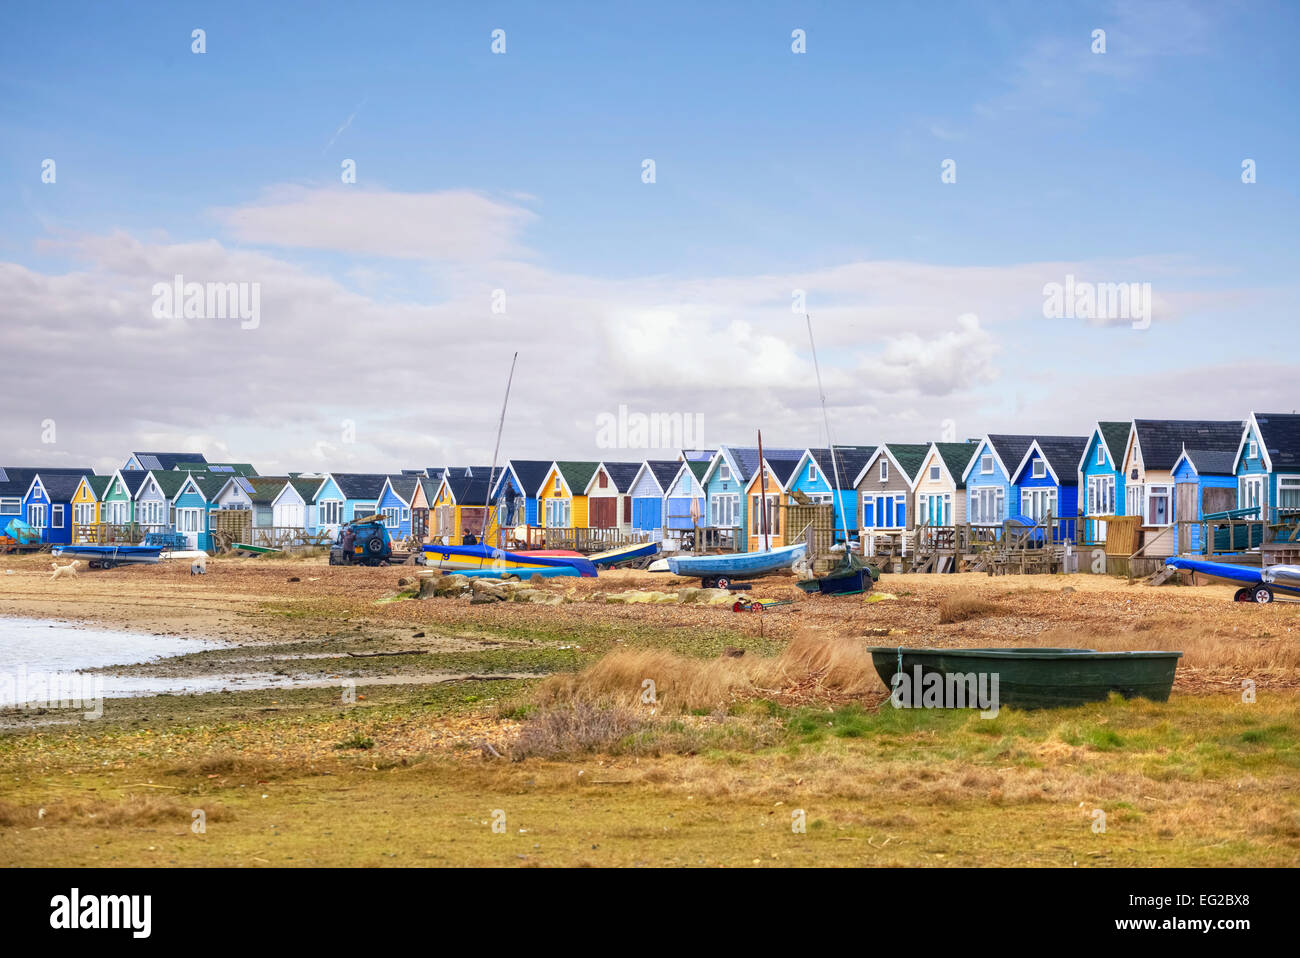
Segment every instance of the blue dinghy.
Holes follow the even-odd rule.
[[[573,568],[583,577],[596,577],[596,568],[590,560],[581,556],[553,556],[525,555],[495,548],[481,544],[472,546],[447,546],[425,543],[422,547],[426,565],[452,572],[463,572],[471,570],[487,570],[491,572],[511,572],[525,576],[532,571],[559,568]]]
[[[669,557],[667,561],[670,571],[677,575],[702,579],[705,585],[724,587],[736,579],[761,576],[789,568],[806,554],[806,542],[761,552],[735,553],[716,555]]]

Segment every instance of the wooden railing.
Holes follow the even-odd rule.
[[[72,532],[72,541],[77,544],[116,545],[136,545],[142,542],[147,532],[152,531],[154,527],[148,527],[133,523],[125,524],[92,523],[88,524],[74,524]]]

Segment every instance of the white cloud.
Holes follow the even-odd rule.
[[[242,242],[269,246],[334,250],[353,254],[436,261],[475,262],[520,255],[525,251],[518,245],[519,234],[536,216],[524,207],[495,200],[469,190],[408,194],[341,186],[332,188],[278,187],[253,203],[213,210],[214,215]]]
[[[1294,290],[1233,290],[1230,279],[1185,262],[1155,258],[1103,263],[1054,262],[965,267],[898,261],[862,261],[785,274],[607,279],[561,272],[501,256],[513,240],[487,243],[431,270],[443,294],[437,302],[392,301],[369,295],[390,268],[410,265],[391,260],[339,271],[363,292],[293,260],[290,252],[232,248],[217,240],[176,243],[118,232],[49,241],[79,269],[58,275],[0,262],[0,301],[7,305],[0,341],[9,379],[0,446],[37,460],[120,461],[132,447],[202,444],[216,457],[253,462],[262,470],[383,469],[489,460],[511,351],[521,352],[503,447],[507,455],[566,456],[610,455],[596,448],[596,415],[619,409],[703,414],[709,442],[747,441],[757,427],[774,446],[824,442],[804,319],[790,310],[793,289],[806,291],[837,441],[933,439],[945,419],[957,419],[961,433],[1010,427],[1010,396],[1055,432],[1074,432],[1103,412],[1043,399],[1081,368],[1091,382],[1124,351],[1164,359],[1177,341],[1160,339],[1184,311],[1218,318],[1294,300]],[[1142,334],[1042,319],[1042,286],[1067,274],[1156,281],[1169,313]],[[261,282],[262,325],[243,331],[235,321],[154,319],[150,306],[152,285],[180,273],[190,280]],[[1136,409],[1150,392],[1149,379],[1136,377],[1113,383],[1105,401]],[[377,243],[374,230],[332,235],[341,252],[368,254]],[[1239,376],[1213,398],[1220,415],[1244,414]],[[58,447],[41,447],[38,426],[48,416],[59,423]],[[506,314],[490,313],[493,288],[507,290]],[[355,423],[355,442],[342,442],[340,423]],[[1060,334],[1073,337],[1061,352],[1045,345]],[[375,206],[400,205],[404,198],[392,193]]]

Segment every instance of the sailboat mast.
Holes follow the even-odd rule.
[[[768,533],[768,509],[766,499],[766,471],[762,445],[761,430],[758,430],[758,444],[760,479],[760,514],[764,545],[764,551],[768,551],[770,547],[770,541]]]
[[[481,541],[485,539],[488,531],[492,497],[492,488],[496,478],[496,472],[497,462],[508,402],[518,355],[517,350],[513,355],[500,417],[494,450],[492,464],[488,479],[483,524],[481,531]],[[501,530],[498,524],[497,536],[498,540],[497,547],[501,546]]]
[[[805,314],[818,387],[819,397],[822,409],[828,444],[830,452],[840,515],[844,518],[846,543],[845,541],[846,555],[849,546],[848,537],[848,518],[844,510],[843,491],[835,447],[830,430],[825,397],[816,350],[810,316]],[[834,529],[835,521],[833,516],[832,521],[832,541],[834,538]]]

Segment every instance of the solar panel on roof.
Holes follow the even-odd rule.
[[[153,455],[141,455],[139,458],[139,463],[142,469],[148,470],[155,469],[161,469],[163,468],[157,456]]]
[[[242,489],[251,496],[255,491],[250,481],[246,478],[241,476],[242,477],[237,477],[237,482],[241,489]]]
[[[210,465],[208,469],[212,472],[231,473],[234,471],[233,466],[225,465]]]

